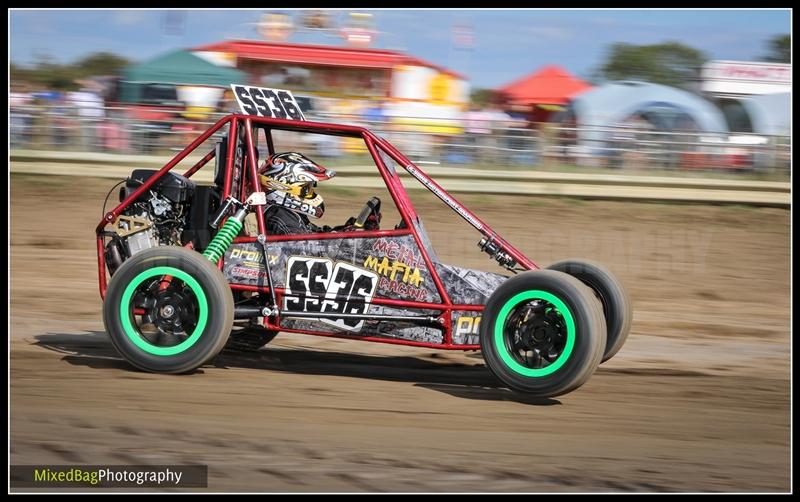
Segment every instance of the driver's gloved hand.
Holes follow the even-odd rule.
[[[355,226],[356,218],[351,216],[343,225],[339,225],[334,227],[325,226],[325,231],[340,232],[346,232],[355,230],[356,228]]]
[[[382,215],[379,211],[370,215],[365,222],[364,227],[365,230],[380,230],[380,223]]]
[[[381,199],[377,197],[373,197],[368,200],[367,205],[371,208],[371,212],[372,211],[364,222],[363,227],[366,230],[379,230],[382,216],[381,211]]]
[[[357,220],[356,217],[351,216],[344,224],[332,227],[326,226],[322,227],[322,232],[346,232],[359,230],[358,229],[355,224]],[[362,229],[369,230],[380,230],[380,223],[382,215],[380,212],[379,206],[380,202],[378,202],[377,211],[370,215],[365,222]]]

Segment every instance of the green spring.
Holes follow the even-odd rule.
[[[240,231],[243,225],[241,222],[234,218],[229,218],[226,222],[213,238],[204,252],[203,255],[215,264],[219,261]]]

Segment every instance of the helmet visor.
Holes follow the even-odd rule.
[[[317,186],[317,182],[309,182],[305,183],[300,186],[299,197],[306,199],[311,199],[316,197],[315,187]]]

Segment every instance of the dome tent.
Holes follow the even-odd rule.
[[[633,114],[658,106],[672,108],[690,116],[701,131],[708,132],[723,133],[728,131],[724,116],[713,104],[698,96],[679,89],[662,85],[635,81],[615,81],[582,93],[572,100],[575,115],[580,125],[601,126],[614,126]]]
[[[741,98],[740,100],[750,116],[754,133],[768,135],[789,135],[791,122],[791,93],[775,93],[745,98]]]
[[[580,129],[577,136],[579,144],[593,154],[601,154],[605,151],[602,146],[603,142],[608,140],[612,133],[607,128],[621,126],[630,118],[636,115],[646,116],[656,130],[692,129],[701,132],[716,134],[726,134],[728,129],[724,115],[715,105],[701,97],[683,90],[658,84],[636,81],[614,81],[583,93],[572,99],[569,107]],[[600,148],[599,152],[591,151]]]

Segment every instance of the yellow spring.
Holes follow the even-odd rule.
[[[215,264],[219,261],[240,231],[243,225],[241,222],[234,218],[229,218],[223,226],[217,233],[204,252],[203,255]]]

